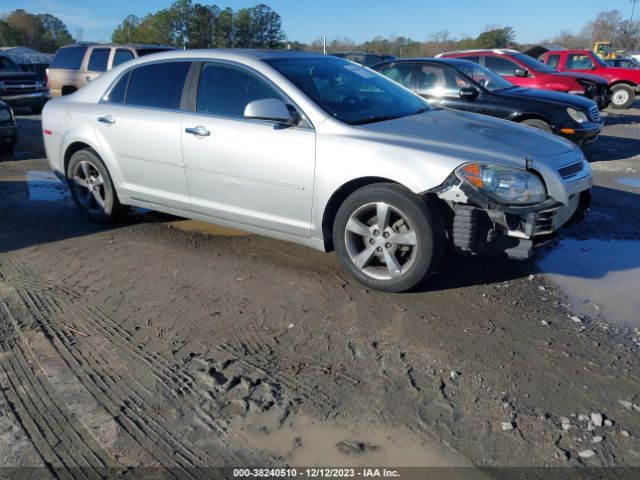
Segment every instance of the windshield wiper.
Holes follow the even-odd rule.
[[[374,116],[352,122],[351,121],[351,125],[362,125],[366,124],[373,123],[411,116],[419,114],[429,110],[429,107],[422,107],[412,113],[406,114],[400,114],[381,116]]]

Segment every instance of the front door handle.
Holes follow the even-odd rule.
[[[201,138],[210,136],[210,131],[209,131],[205,128],[202,126],[197,126],[195,127],[185,128],[185,132],[192,135],[196,136],[197,138]]]
[[[104,115],[106,116],[101,116],[97,118],[97,121],[104,124],[109,125],[111,125],[115,123],[117,121],[110,115]]]

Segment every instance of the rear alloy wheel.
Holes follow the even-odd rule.
[[[611,106],[616,109],[626,109],[630,107],[635,100],[635,92],[633,88],[629,85],[623,84],[615,85],[611,88],[612,93]]]
[[[522,121],[521,124],[529,126],[549,133],[553,133],[551,126],[545,121],[544,120],[536,119],[529,119]]]
[[[398,185],[390,184],[375,184],[359,189],[347,198],[338,211],[334,224],[334,244],[339,260],[360,282],[371,288],[391,292],[400,292],[408,290],[416,286],[431,273],[439,261],[445,244],[443,224],[436,207],[430,208],[427,201]]]
[[[107,223],[113,220],[122,213],[123,207],[119,202],[110,176],[105,165],[93,150],[81,150],[73,154],[69,162],[67,170],[67,179],[74,203],[85,217],[97,223]]]

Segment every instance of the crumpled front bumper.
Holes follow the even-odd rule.
[[[556,180],[563,188],[563,202],[550,198],[536,205],[520,206],[511,206],[498,204],[489,200],[473,188],[455,177],[430,193],[434,193],[448,205],[447,217],[451,240],[453,247],[462,252],[493,255],[504,254],[513,259],[529,259],[532,255],[535,244],[547,239],[561,228],[580,222],[588,212],[591,204],[591,189],[592,179],[589,166],[585,164],[577,171],[565,170],[566,166],[559,169],[560,174]],[[549,189],[549,180],[545,177]]]

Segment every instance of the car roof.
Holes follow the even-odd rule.
[[[296,58],[337,58],[330,55],[318,54],[319,53],[285,50],[249,49],[223,48],[218,49],[205,49],[171,50],[154,54],[145,58],[163,59],[196,58],[210,58],[245,59],[266,60]]]
[[[520,54],[523,53],[515,50],[507,49],[472,49],[468,50],[462,50],[446,52],[441,53],[435,56],[439,58],[445,55],[455,55],[476,54],[491,53],[501,55],[509,55]]]
[[[462,66],[468,64],[472,64],[475,66],[479,65],[473,62],[467,60],[455,58],[445,58],[423,57],[414,57],[412,58],[405,58],[399,59],[389,60],[376,64],[371,67],[375,69],[384,66],[393,64],[410,63],[433,63],[450,65],[454,66]]]

